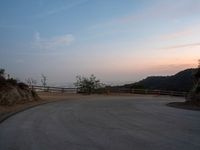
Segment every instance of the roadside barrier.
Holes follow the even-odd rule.
[[[108,93],[106,94],[119,93],[119,94],[122,93],[137,94],[152,95],[162,95],[179,96],[183,97],[187,96],[188,93],[186,92],[175,91],[159,90],[142,89],[137,89],[121,88],[103,88],[103,90],[96,90],[95,94],[96,93],[99,94],[103,94]],[[30,86],[30,88],[36,91],[53,92],[70,93],[78,93],[79,90],[76,88],[65,88],[61,87],[41,86]]]
[[[44,86],[46,87],[42,86],[30,86],[31,89],[37,91],[52,92],[60,92],[65,93],[63,92],[68,93],[77,93],[77,88],[70,88],[58,87]]]

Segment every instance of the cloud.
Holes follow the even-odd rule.
[[[113,19],[108,20],[102,23],[96,24],[88,28],[92,30],[93,30],[101,28],[112,28],[113,26],[126,24],[142,22],[146,22],[150,20],[155,20],[157,21],[158,19],[163,20],[177,21],[182,18],[185,18],[192,15],[196,15],[200,13],[200,1],[182,0],[177,0],[177,2],[175,4],[173,0],[169,0],[167,1],[156,1],[147,7],[141,8],[141,10],[139,12],[126,15],[125,15],[121,17],[117,17]]]
[[[44,12],[35,16],[38,18],[41,18],[56,14],[61,12],[64,11],[68,10],[83,4],[89,1],[90,0],[78,0],[80,1],[76,1],[72,3],[65,6],[63,6],[50,10]]]
[[[190,44],[176,45],[168,47],[161,48],[164,49],[175,49],[180,48],[193,47],[200,46],[200,43],[190,43]]]
[[[160,36],[160,39],[163,40],[171,40],[185,36],[185,37],[191,35],[195,33],[195,30],[190,29],[186,29],[186,30],[179,31],[172,33]]]
[[[164,40],[173,40],[179,38],[192,36],[192,38],[195,34],[196,35],[198,36],[200,33],[200,25],[199,23],[195,25],[194,24],[191,26],[185,28],[179,29],[179,31],[174,32],[159,36],[159,39]]]
[[[173,0],[170,0],[166,1],[159,1],[154,4],[148,11],[145,15],[151,19],[155,18],[158,19],[165,19],[176,20],[180,18],[184,18],[189,16],[198,14],[200,11],[200,3],[199,1],[191,0],[177,0],[175,3]]]
[[[36,46],[38,48],[43,49],[47,49],[56,48],[64,46],[69,46],[74,40],[74,36],[70,34],[62,35],[63,36],[58,36],[50,38],[41,38],[40,33],[38,32],[35,33],[35,37],[34,46]]]
[[[191,68],[195,67],[196,64],[192,63],[179,63],[177,64],[169,64],[159,65],[153,66],[154,69],[161,70],[168,70],[173,69],[171,70],[176,69],[187,68]]]

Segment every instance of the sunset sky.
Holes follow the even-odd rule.
[[[94,73],[102,82],[107,83],[121,84],[122,83],[134,82],[150,75],[170,75],[187,68],[196,67],[200,54],[200,0],[0,0],[0,68],[4,68],[9,73],[13,76],[22,80],[31,77],[38,80],[39,84],[41,74],[45,74],[48,78],[48,84],[54,84],[61,85],[65,83],[74,83],[76,75],[82,75],[87,76]]]

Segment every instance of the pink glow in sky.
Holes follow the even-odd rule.
[[[135,0],[102,0],[98,1],[88,0],[68,0],[64,1],[60,0],[50,2],[45,0],[26,1],[16,1],[10,2],[4,1],[0,2],[0,68],[4,68],[12,75],[22,80],[32,77],[40,81],[41,74],[47,75],[50,83],[55,83],[74,82],[76,75],[86,75],[94,74],[103,82],[116,84],[121,83],[134,82],[150,75],[170,75],[178,72],[184,69],[196,67],[200,56],[200,0],[169,0],[165,1],[155,0],[145,0],[141,1]]]

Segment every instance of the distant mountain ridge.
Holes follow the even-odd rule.
[[[147,77],[147,78],[135,83],[130,84],[126,84],[120,87],[127,88],[139,88],[157,90],[165,90],[178,91],[182,91],[186,92],[190,91],[194,84],[194,78],[193,76],[194,72],[198,69],[190,68],[192,69],[188,69],[181,71],[174,75],[170,76],[153,76]]]

